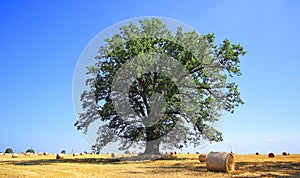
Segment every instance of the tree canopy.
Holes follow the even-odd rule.
[[[35,152],[33,148],[30,148],[26,150],[26,153],[30,153],[34,154]]]
[[[11,148],[6,148],[5,153],[14,153],[13,149]]]
[[[192,144],[197,147],[203,140],[219,142],[223,140],[222,133],[212,125],[219,121],[223,110],[233,113],[236,107],[243,103],[238,90],[238,86],[233,80],[235,76],[240,76],[240,56],[247,53],[240,44],[232,44],[227,38],[219,45],[214,44],[214,34],[199,35],[196,31],[183,32],[183,28],[178,27],[175,34],[169,30],[166,25],[158,18],[140,20],[138,24],[132,24],[121,27],[120,32],[105,40],[105,45],[99,47],[99,53],[96,57],[95,65],[87,67],[90,77],[85,82],[90,88],[82,93],[81,100],[84,112],[80,113],[79,119],[74,125],[86,132],[90,124],[99,118],[102,123],[99,127],[96,148],[102,148],[112,142],[119,141],[121,150],[126,150],[132,147],[144,148],[144,154],[159,154],[159,148],[180,148]]]

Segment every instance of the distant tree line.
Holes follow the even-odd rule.
[[[9,147],[10,148],[6,148],[4,152],[5,153],[14,153],[14,150],[13,149]],[[25,153],[30,153],[34,154],[35,152],[35,151],[32,147],[28,149],[27,149]],[[66,150],[63,149],[63,151],[62,149],[60,153],[65,154],[66,154]],[[86,154],[89,152],[85,151],[83,152]],[[1,150],[0,152],[1,154]]]
[[[6,148],[5,150],[5,153],[14,153],[13,149],[9,147],[10,148]],[[30,153],[34,154],[35,152],[33,148],[30,148],[26,150],[26,153]]]

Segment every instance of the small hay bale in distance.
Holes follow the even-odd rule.
[[[86,154],[83,152],[81,152],[80,155],[83,156]]]
[[[256,152],[255,155],[260,155],[260,153],[258,152]]]
[[[177,153],[178,152],[174,151],[174,155],[177,155]]]
[[[42,152],[38,152],[38,156],[43,156],[43,153]]]
[[[48,152],[44,152],[43,154],[44,156],[48,156],[50,154]]]
[[[161,160],[176,160],[178,157],[173,154],[164,154],[166,155],[162,155],[160,159]]]
[[[66,155],[62,154],[56,154],[56,159],[64,159],[64,156]]]
[[[268,157],[275,157],[277,155],[275,153],[271,152],[268,154]]]
[[[13,153],[12,156],[12,158],[18,158],[19,155],[17,153]]]
[[[201,154],[198,152],[196,152],[196,154]]]
[[[24,153],[25,156],[30,156],[32,154],[29,152]]]
[[[206,162],[207,156],[206,154],[200,154],[199,157],[199,161],[202,162]]]
[[[79,156],[79,153],[73,153],[73,156]]]
[[[206,159],[206,166],[209,171],[214,171],[225,172],[227,173],[235,170],[235,167],[234,156],[232,153],[222,152],[209,152]]]
[[[3,156],[4,154],[5,153],[0,153],[0,156]]]
[[[283,153],[282,151],[282,155],[285,156],[289,155],[289,153],[284,151]]]
[[[116,154],[112,153],[111,152],[111,157],[114,158],[116,157]]]

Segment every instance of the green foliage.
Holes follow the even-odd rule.
[[[67,152],[64,150],[62,150],[61,153],[64,154]]]
[[[5,153],[14,153],[13,149],[11,148],[7,148],[5,151]]]
[[[85,83],[92,88],[82,93],[81,100],[84,111],[75,125],[78,129],[82,129],[86,132],[89,124],[96,120],[99,115],[103,124],[100,128],[99,135],[95,147],[101,148],[112,142],[119,140],[122,144],[121,149],[125,150],[131,147],[142,145],[146,145],[146,151],[151,147],[147,143],[152,143],[152,149],[157,149],[161,146],[172,148],[181,148],[190,144],[199,145],[201,140],[216,141],[223,141],[222,133],[214,128],[211,124],[217,122],[223,110],[233,113],[236,107],[244,103],[240,96],[238,85],[229,78],[241,75],[240,66],[240,56],[247,53],[240,44],[232,44],[227,38],[219,45],[214,44],[214,34],[200,35],[195,32],[183,32],[182,28],[178,28],[175,35],[171,33],[160,19],[153,18],[152,20],[141,20],[139,26],[133,24],[121,27],[121,32],[106,40],[106,44],[100,47],[96,65],[87,67],[89,75],[93,75]],[[119,70],[125,64],[129,66],[143,66],[132,62],[132,58],[146,56],[150,63],[157,58],[158,54],[166,55],[180,62],[188,72],[195,87],[191,88],[187,87],[181,91],[173,80],[157,72],[149,72],[143,73],[141,68],[135,68],[138,74],[130,85],[128,100],[131,108],[142,118],[140,124],[133,125],[130,121],[132,116],[128,115],[116,111],[112,99],[123,101],[123,97],[112,95],[112,84]],[[164,112],[164,116],[151,114],[151,110],[157,103],[151,103],[151,97],[164,98],[158,101],[165,102],[166,107],[159,108]],[[148,118],[156,122],[147,125]],[[185,103],[181,101],[183,97],[189,100]],[[177,83],[182,79],[177,78]]]
[[[34,149],[30,148],[31,149],[27,149],[26,152],[26,153],[30,153],[34,154],[35,153]]]

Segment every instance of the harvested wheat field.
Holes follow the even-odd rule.
[[[211,172],[207,170],[205,162],[199,162],[198,154],[177,154],[177,159],[175,160],[138,161],[120,161],[120,155],[113,159],[110,154],[95,155],[87,154],[75,157],[71,154],[69,155],[65,155],[64,159],[56,159],[56,154],[51,154],[44,156],[33,155],[27,156],[20,154],[18,158],[12,158],[12,155],[7,154],[0,156],[0,173],[1,177],[197,177],[195,176],[204,177],[300,177],[300,154],[284,156],[279,155],[270,159],[267,155],[235,155],[235,170],[229,173],[217,172]],[[136,155],[130,155],[134,157]]]

